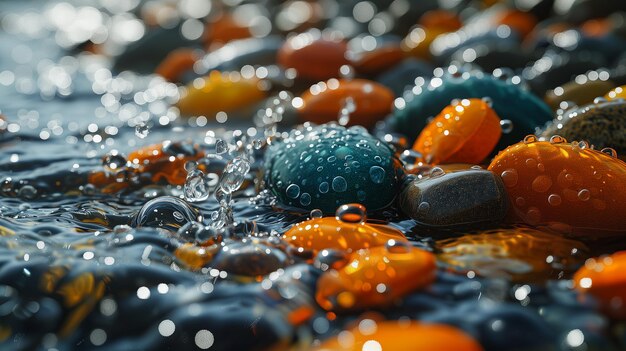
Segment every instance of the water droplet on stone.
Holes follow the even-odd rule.
[[[608,147],[601,149],[601,152],[606,154],[612,157],[616,157],[615,158],[619,155],[617,155],[617,151],[615,149]]]
[[[578,198],[582,201],[587,201],[590,199],[591,195],[589,190],[587,189],[583,189],[578,192]]]
[[[524,138],[523,142],[526,144],[528,144],[532,143],[537,142],[538,139],[537,138],[535,135],[528,135]]]
[[[418,211],[423,214],[428,212],[430,209],[430,204],[427,202],[421,202],[418,206]]]
[[[378,166],[372,166],[369,171],[369,176],[373,183],[378,184],[382,184],[385,177],[385,171],[382,167]]]
[[[442,168],[438,167],[433,167],[430,171],[429,175],[431,179],[432,178],[436,178],[445,175],[445,171]]]
[[[561,198],[558,194],[552,194],[548,196],[548,203],[553,206],[558,206],[562,203],[562,199]]]
[[[315,219],[322,218],[323,216],[323,214],[321,210],[319,209],[312,209],[310,213],[310,217],[311,219]]]
[[[311,202],[311,195],[308,193],[303,193],[300,198],[300,201],[301,205],[306,206],[308,206]]]
[[[341,176],[336,176],[332,181],[332,189],[336,192],[343,192],[347,190],[347,183],[345,179]]]
[[[558,135],[553,135],[549,140],[551,144],[557,144],[566,143],[567,141],[566,139]]]
[[[324,194],[328,192],[330,187],[329,186],[328,182],[321,182],[318,189],[320,193]]]
[[[286,196],[292,199],[297,199],[300,194],[300,188],[299,186],[295,184],[290,184],[286,189]]]
[[[501,177],[506,187],[512,188],[513,187],[517,185],[518,179],[518,174],[516,170],[514,169],[507,169],[501,173]]]
[[[362,223],[366,221],[367,217],[366,212],[366,208],[360,204],[353,203],[351,204],[346,204],[339,207],[336,212],[336,218],[342,222],[351,223]]]

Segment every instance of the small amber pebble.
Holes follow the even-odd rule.
[[[348,263],[340,269],[326,271],[317,282],[316,300],[321,307],[332,312],[364,309],[388,305],[412,291],[426,287],[434,281],[436,270],[435,256],[431,253],[411,246],[407,243],[392,241],[386,245],[358,251],[352,254]]]
[[[414,150],[422,154],[425,162],[432,164],[449,163],[470,163],[477,164],[484,160],[491,152],[500,139],[501,133],[500,119],[487,103],[480,99],[463,99],[448,106],[423,129],[413,146]]]
[[[624,86],[616,87],[616,88],[608,92],[605,96],[605,98],[609,100],[622,99],[626,99],[626,85]]]
[[[511,146],[499,153],[489,166],[489,170],[501,176],[510,199],[509,220],[513,222],[547,226],[560,231],[585,237],[597,238],[601,236],[626,234],[626,162],[606,153],[590,149],[585,142],[568,143],[563,137],[553,136],[550,142],[537,141],[537,137],[529,136],[524,141]]]
[[[348,112],[349,120],[348,125],[361,125],[369,128],[392,111],[394,96],[393,92],[383,85],[364,79],[342,80],[331,79],[322,85],[318,84],[314,85],[302,95],[302,104],[296,107],[298,115],[302,122],[308,121],[319,124],[337,120],[343,108],[347,107],[347,98],[351,99],[355,110]]]
[[[208,118],[212,118],[219,112],[223,112],[227,113],[239,111],[254,104],[259,102],[265,98],[265,92],[260,89],[259,81],[256,77],[250,78],[242,78],[238,72],[233,73],[212,71],[208,77],[197,79],[191,84],[186,87],[186,94],[182,96],[177,105],[182,115],[203,115]]]
[[[596,298],[604,312],[615,318],[626,319],[626,277],[624,273],[626,269],[626,251],[620,251],[611,255],[587,260],[584,266],[580,268],[574,277],[574,285],[576,289],[584,294],[588,294]]]
[[[349,251],[356,251],[362,249],[385,245],[391,239],[398,241],[407,241],[406,237],[398,230],[388,226],[384,225],[365,223],[352,223],[342,221],[335,217],[323,217],[309,220],[296,224],[283,235],[283,239],[295,247],[311,250],[315,253],[325,249],[335,249]]]
[[[529,228],[521,227],[515,228],[493,230],[472,234],[468,234],[461,237],[438,241],[437,245],[442,252],[437,256],[453,270],[464,272],[472,271],[483,277],[510,279],[517,282],[540,281],[551,278],[558,279],[563,274],[571,273],[587,257],[588,249],[584,244],[577,241],[563,238],[555,233],[549,233]]]
[[[413,322],[386,321],[377,323],[372,320],[363,320],[358,327],[351,330],[342,332],[340,336],[327,340],[313,350],[320,351],[352,351],[373,350],[396,351],[479,351],[483,350],[479,343],[463,331],[455,327],[443,324],[425,324]]]
[[[356,69],[357,72],[364,74],[372,75],[377,74],[392,67],[407,57],[398,44],[390,44],[388,45],[384,45],[373,50],[364,52],[351,59],[352,66]]]

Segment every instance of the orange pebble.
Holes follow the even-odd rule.
[[[391,241],[386,245],[357,251],[351,255],[349,262],[338,270],[332,269],[325,272],[319,279],[317,283],[316,300],[320,306],[326,310],[335,312],[380,307],[390,304],[412,291],[426,287],[434,281],[436,270],[435,256],[431,253],[411,246],[405,242],[397,242]]]
[[[277,58],[279,64],[285,68],[294,68],[297,72],[297,77],[306,80],[310,80],[317,81],[339,76],[340,66],[350,64],[346,57],[347,45],[345,41],[327,39],[317,36],[310,32],[306,32],[293,37],[287,40],[279,50]]]
[[[626,99],[626,85],[618,87],[617,87],[609,92],[604,96],[607,100]]]
[[[626,167],[626,163],[617,158],[602,152],[590,149],[583,143],[567,143],[564,138],[557,136],[552,137],[550,142],[538,142],[535,136],[526,136],[525,141],[511,146],[499,153],[488,169],[501,176],[510,199],[509,220],[513,222],[549,226],[553,229],[568,233],[594,237],[626,233]]]
[[[217,250],[217,246],[207,247],[197,246],[190,243],[184,243],[174,251],[174,256],[190,267],[191,269],[198,270],[206,266],[213,258]]]
[[[430,29],[439,29],[444,31],[449,32],[455,31],[461,28],[463,24],[458,16],[454,13],[450,11],[444,10],[438,9],[440,10],[432,10],[425,13],[420,19],[419,23],[422,27]]]
[[[354,251],[362,249],[385,245],[391,239],[398,241],[407,241],[406,237],[398,230],[388,226],[376,224],[362,223],[351,223],[342,221],[334,217],[326,217],[322,218],[318,218],[298,223],[291,228],[283,235],[283,239],[292,245],[296,247],[316,252],[326,249],[335,249],[349,251]]]
[[[129,166],[124,165],[124,169],[118,173],[114,174],[110,172],[100,171],[89,173],[88,182],[99,187],[103,193],[115,193],[126,188],[130,185],[129,178],[138,177],[142,174],[149,174],[154,183],[165,181],[166,182],[173,185],[184,185],[187,174],[184,168],[184,164],[188,161],[196,161],[205,156],[204,152],[199,149],[198,145],[194,144],[180,143],[174,143],[167,141],[160,144],[150,145],[130,153],[128,157]]]
[[[599,19],[592,19],[585,22],[581,25],[581,29],[583,33],[589,36],[594,37],[601,37],[610,33],[614,25],[611,19],[607,18],[601,18]]]
[[[509,279],[516,282],[543,281],[550,279],[557,279],[566,273],[568,277],[588,256],[589,249],[583,243],[563,237],[551,232],[537,230],[525,227],[510,228],[491,230],[438,241],[437,245],[440,253],[437,258],[452,270],[461,273],[474,272],[483,277]]]
[[[223,14],[212,21],[207,23],[203,38],[204,46],[208,49],[212,47],[215,48],[234,40],[249,38],[252,36],[250,29],[248,26],[235,20],[233,16],[229,14]]]
[[[392,67],[401,61],[406,57],[405,53],[398,44],[394,45],[386,45],[375,49],[371,51],[367,51],[351,59],[352,65],[355,69],[357,71],[364,74],[373,75],[381,72]]]
[[[378,83],[364,79],[342,80],[332,79],[324,83],[314,85],[301,96],[302,104],[296,107],[299,118],[304,122],[309,121],[319,124],[337,120],[348,99],[351,98],[354,104],[355,110],[349,113],[349,125],[361,125],[369,128],[392,111],[394,96],[393,92],[386,87]]]
[[[421,153],[427,163],[433,164],[448,163],[468,163],[477,164],[484,160],[491,152],[500,139],[501,134],[500,119],[487,103],[480,99],[464,99],[448,106],[424,128],[412,148]]]
[[[350,351],[373,350],[396,351],[479,351],[483,350],[478,342],[461,330],[455,327],[443,324],[427,324],[411,322],[386,321],[377,323],[371,320],[364,320],[354,329],[342,332],[340,336],[327,340],[313,350],[320,351]]]
[[[155,73],[163,77],[170,82],[177,82],[185,72],[192,70],[194,65],[200,58],[198,51],[194,49],[184,48],[175,50],[168,54],[166,58],[163,60],[155,70]]]
[[[621,251],[608,256],[587,260],[584,266],[580,268],[574,277],[574,285],[576,289],[584,294],[588,294],[594,297],[598,300],[601,309],[612,317],[622,319],[626,318],[626,276],[624,272],[626,268],[626,251]]]
[[[506,25],[515,30],[523,37],[525,37],[532,32],[538,22],[534,15],[526,12],[515,10],[505,10],[499,17],[496,21],[496,25]]]

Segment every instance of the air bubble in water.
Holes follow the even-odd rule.
[[[342,222],[351,223],[362,223],[367,220],[366,209],[363,205],[355,203],[346,204],[339,207],[336,212],[336,218]]]

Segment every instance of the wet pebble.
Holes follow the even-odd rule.
[[[326,213],[334,213],[338,206],[349,203],[360,203],[370,210],[376,210],[389,206],[395,197],[403,171],[389,146],[372,136],[362,127],[347,128],[331,124],[326,124],[292,132],[288,138],[273,145],[266,154],[265,162],[266,166],[265,175],[266,185],[282,205],[307,210],[318,209]],[[378,167],[371,171],[371,167]]]
[[[414,180],[403,189],[399,197],[398,204],[401,211],[416,221],[421,226],[440,228],[464,227],[489,224],[493,225],[502,221],[507,212],[508,204],[508,197],[503,183],[498,176],[486,170],[472,169],[468,170],[446,173],[442,170],[432,175]]]

